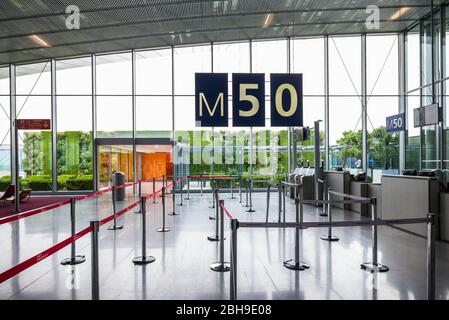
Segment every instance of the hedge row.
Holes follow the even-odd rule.
[[[63,175],[58,177],[58,190],[68,190],[72,191],[79,190],[93,190],[93,175],[83,175],[79,176],[71,175]],[[46,175],[42,175],[40,176],[30,176],[25,179],[20,178],[21,188],[28,188],[34,191],[51,191],[52,185],[52,180],[50,176]],[[5,191],[11,182],[11,176],[5,176],[0,178],[0,191]]]

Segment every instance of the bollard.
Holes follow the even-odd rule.
[[[153,176],[153,204],[156,204],[156,180]]]
[[[177,182],[173,181],[172,188],[172,212],[168,215],[172,216],[176,216],[180,215],[180,214],[176,212],[176,183]]]
[[[435,214],[428,214],[429,221],[427,224],[427,300],[435,300],[435,241]]]
[[[189,200],[191,199],[190,196],[190,177],[187,177],[187,198],[185,198],[185,200]]]
[[[91,239],[91,280],[92,300],[99,300],[99,266],[98,243],[99,221],[90,221],[90,227],[92,228]]]
[[[112,199],[113,211],[114,217],[113,222],[113,226],[109,227],[108,230],[114,231],[118,230],[123,229],[123,227],[122,225],[118,226],[116,220],[116,203],[115,186],[113,186],[112,189]]]
[[[144,265],[149,264],[155,261],[156,259],[152,256],[146,256],[146,199],[145,197],[141,197],[141,202],[142,222],[142,256],[134,258],[133,263],[137,265]]]
[[[162,208],[163,222],[163,226],[160,228],[156,230],[159,232],[168,232],[172,230],[166,226],[166,221],[165,215],[166,217],[165,210],[166,212],[165,195],[165,187],[162,187]]]
[[[139,199],[143,198],[142,197],[142,181],[139,181],[138,194]],[[138,214],[142,213],[141,208],[139,205],[137,209],[135,212],[137,214]]]
[[[249,188],[249,209],[245,211],[251,213],[255,212],[254,208],[253,210],[252,197],[252,190],[253,180],[251,179],[248,180]]]
[[[219,204],[218,193],[218,189],[215,189],[214,194],[214,199],[216,203],[215,218],[212,220],[215,220],[215,236],[209,236],[207,239],[210,241],[217,242],[215,241],[220,241],[219,232]]]
[[[295,227],[295,258],[288,260],[284,262],[284,266],[290,270],[303,271],[311,267],[300,260],[300,243],[299,245],[300,231],[301,227]],[[296,223],[298,224],[302,223],[302,206],[300,206],[303,200],[302,196],[303,192],[300,192],[300,198],[296,197],[295,196],[296,218]]]
[[[327,184],[325,180],[323,183],[323,201],[329,200],[327,189]],[[328,206],[325,202],[323,203],[322,214],[321,212],[320,216],[325,217],[329,216],[328,215],[327,210]]]
[[[329,193],[333,190],[330,188],[329,187],[327,194],[328,194],[327,199],[328,197],[328,205],[327,203],[328,209],[328,223],[330,224],[328,228],[328,234],[320,237],[322,240],[330,242],[335,242],[339,241],[339,238],[335,236],[333,236],[332,231],[332,212],[331,193]]]
[[[226,272],[230,270],[230,266],[228,262],[224,262],[224,239],[225,241],[224,234],[224,210],[223,208],[224,204],[224,200],[219,200],[220,214],[220,258],[219,262],[214,263],[210,266],[211,270],[218,272]]]
[[[71,257],[63,260],[61,263],[63,265],[75,265],[80,264],[86,261],[85,256],[83,255],[76,255],[76,241],[75,241],[71,243]],[[70,206],[71,226],[71,236],[74,237],[76,232],[75,228],[76,216],[75,217],[76,209],[76,198],[71,198]]]
[[[231,222],[231,242],[230,247],[231,251],[230,260],[230,300],[237,300],[237,252],[238,220],[236,219],[232,219]]]
[[[239,203],[242,203],[242,196],[241,183],[241,179],[240,175],[238,179],[239,191]]]
[[[266,205],[267,203],[266,210],[266,223],[268,223],[269,215],[270,198],[271,186],[272,185],[268,184],[267,191],[267,200]]]
[[[361,269],[372,273],[379,272],[383,273],[389,271],[388,267],[378,262],[378,241],[377,226],[375,223],[372,227],[372,262],[364,263],[361,265]],[[377,198],[371,198],[372,221],[376,223],[378,219],[377,214]]]

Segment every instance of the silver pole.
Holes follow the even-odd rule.
[[[285,185],[284,184],[282,188],[283,204],[283,211],[282,209],[283,215],[283,222],[287,221],[286,220],[286,189],[287,189]]]
[[[90,221],[90,225],[92,229],[91,238],[91,282],[92,296],[92,300],[99,300],[99,267],[98,244],[99,221]]]
[[[427,224],[427,296],[428,300],[435,300],[435,241],[435,216],[432,214],[428,214],[429,221]]]
[[[142,255],[133,259],[133,263],[137,265],[145,265],[153,262],[157,259],[151,256],[146,257],[146,199],[145,197],[141,197],[141,202],[142,222]]]
[[[142,181],[139,181],[138,190],[138,196],[140,200],[142,197]],[[136,214],[141,213],[142,213],[141,207],[139,206],[137,210],[135,212]]]
[[[282,183],[280,182],[278,186],[278,221],[276,222],[281,222],[282,204]]]
[[[20,173],[19,154],[19,150],[18,123],[17,116],[15,116],[14,126],[15,128],[15,157],[14,155],[15,163],[15,212],[18,213],[20,212]],[[55,130],[55,127],[51,129]]]
[[[323,182],[323,200],[325,201],[329,199],[328,196],[327,183],[324,179]],[[327,208],[327,204],[325,203],[323,203],[322,212],[320,215],[320,216],[325,217],[328,215],[326,210]]]
[[[242,197],[241,182],[241,177],[240,175],[238,180],[239,190],[239,203],[242,203]]]
[[[180,185],[180,198],[181,200],[179,206],[183,206],[183,180],[181,180]]]
[[[180,214],[176,212],[176,183],[173,179],[172,190],[172,212],[168,215],[173,216],[175,216],[180,215]]]
[[[74,241],[71,245],[71,257],[63,260],[61,263],[63,265],[75,265],[80,264],[86,261],[85,256],[83,255],[76,255],[76,241]],[[71,226],[71,236],[73,237],[75,236],[76,228],[75,224],[76,222],[76,198],[71,198],[70,206]]]
[[[245,187],[245,198],[246,196],[245,205],[244,207],[249,207],[248,198],[248,185],[249,181],[248,183],[249,180],[246,180]]]
[[[251,179],[250,178],[248,182],[249,186],[249,209],[245,211],[251,213],[255,212],[255,210],[253,208],[252,200],[252,196],[253,180]]]
[[[214,193],[214,203],[216,203],[215,210],[215,219],[214,217],[215,223],[215,235],[213,236],[209,236],[207,239],[210,241],[217,242],[215,241],[220,241],[219,230],[219,203],[218,194],[219,190],[217,189],[215,189],[213,195]]]
[[[224,261],[224,239],[225,241],[224,232],[224,200],[219,200],[220,214],[220,257],[219,262],[213,263],[210,267],[213,271],[220,272],[225,272],[230,271],[230,265]]]
[[[231,268],[230,273],[230,300],[237,300],[237,242],[238,220],[236,219],[232,219],[231,222],[231,251],[230,264]]]
[[[186,200],[190,200],[190,179],[188,176],[187,181],[187,187],[188,195],[186,199]]]
[[[118,230],[123,229],[123,226],[117,226],[116,217],[116,188],[114,185],[112,188],[112,202],[114,219],[113,220],[113,226],[109,227],[108,230],[114,231]]]
[[[268,223],[269,215],[270,199],[271,186],[272,185],[268,184],[267,191],[267,200],[266,217],[266,223]]]
[[[378,262],[378,238],[377,225],[373,223],[372,230],[372,262],[364,263],[361,265],[361,269],[372,273],[377,272],[385,272],[390,271],[388,267]],[[378,219],[377,214],[377,198],[371,198],[372,221],[376,223]]]
[[[203,180],[201,176],[200,178],[200,183],[201,197],[203,196]]]
[[[153,204],[156,204],[156,180],[154,176],[153,179]]]
[[[329,188],[327,193],[327,197],[329,201],[328,206],[328,219],[329,225],[328,230],[328,234],[320,237],[322,240],[330,242],[334,242],[339,241],[339,238],[335,236],[333,236],[332,231],[332,213],[331,194],[332,188]]]
[[[165,187],[162,187],[162,208],[163,226],[160,228],[156,230],[159,232],[168,232],[172,230],[166,226],[166,209],[165,196],[166,198],[165,191]]]

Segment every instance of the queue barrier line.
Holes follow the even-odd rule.
[[[331,190],[328,191],[328,192],[333,195],[342,197],[358,201],[368,201],[369,204],[372,200],[371,198],[367,198],[361,197],[356,196],[343,193],[338,192]]]
[[[92,231],[92,227],[88,227],[59,243],[24,261],[15,266],[0,274],[0,284],[6,281],[27,269],[42,261],[57,252],[81,238]]]
[[[10,279],[18,274],[40,262],[71,244],[75,242],[86,235],[92,232],[93,228],[89,226],[70,237],[58,243],[34,256],[1,273],[0,274],[0,284]],[[134,203],[114,214],[98,222],[101,227],[102,226],[123,215],[142,203],[142,198]],[[162,192],[162,188],[155,193],[148,194],[145,198],[151,198],[156,194]],[[59,207],[65,205],[64,202],[57,204],[51,206],[55,207]],[[42,211],[43,212],[50,210],[52,210],[47,208],[46,210]],[[29,212],[24,214],[29,214],[33,212]],[[39,211],[38,209],[33,211]]]
[[[70,204],[71,200],[68,200],[40,208],[31,210],[23,213],[21,213],[0,219],[0,225],[6,224],[26,218],[39,214]],[[87,195],[81,196],[75,198],[76,201],[80,201],[95,197],[110,192],[115,189],[111,187]],[[130,183],[120,186],[114,188],[118,189],[129,187],[144,182],[152,182],[152,180],[142,180],[134,183]]]

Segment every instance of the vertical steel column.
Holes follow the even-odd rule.
[[[435,300],[436,296],[435,295],[435,235],[436,237],[435,230],[435,216],[432,214],[428,214],[429,221],[427,224],[427,266],[426,264],[427,272],[427,296],[428,300]]]
[[[250,133],[249,140],[250,144],[249,149],[249,169],[250,167],[249,177],[252,178],[253,176],[253,129],[254,128],[250,127]],[[249,63],[250,71],[248,72],[253,73],[253,43],[252,39],[250,39],[249,44],[250,64]]]
[[[136,53],[133,49],[131,53],[132,61],[132,98],[132,126],[133,152],[132,173],[133,171],[133,194],[135,195],[137,190],[135,184],[137,180],[137,162],[136,139],[136,84]],[[140,193],[139,196],[140,199]]]
[[[92,228],[91,235],[91,280],[92,300],[99,300],[99,264],[98,243],[99,221],[90,221],[90,227]]]
[[[368,174],[368,156],[367,143],[368,137],[367,139],[368,131],[368,109],[367,102],[368,104],[367,81],[367,65],[366,42],[366,34],[362,34],[361,39],[361,49],[362,59],[361,74],[362,78],[361,80],[362,88],[361,92],[363,93],[361,98],[362,102],[361,108],[362,114],[361,113],[362,119],[362,170]]]
[[[230,224],[231,230],[231,238],[230,249],[231,253],[230,258],[230,300],[237,300],[237,244],[238,230],[239,224],[237,219],[232,219]]]
[[[144,265],[149,264],[155,261],[155,257],[146,255],[146,197],[141,197],[141,206],[140,204],[142,215],[142,255],[133,259],[133,263],[137,265]]]
[[[372,220],[374,223],[372,227],[372,262],[364,263],[361,265],[361,269],[372,273],[379,272],[385,272],[390,271],[388,267],[378,262],[378,231],[377,224],[374,224],[378,221],[377,212],[377,198],[371,198],[371,202]]]
[[[11,178],[11,182],[15,187],[17,184],[17,179],[18,173],[20,169],[16,164],[16,154],[15,150],[17,149],[18,143],[15,133],[16,131],[15,123],[17,111],[16,102],[16,66],[12,64],[9,67],[10,102],[10,154]]]
[[[329,135],[330,129],[330,116],[329,109],[330,103],[329,96],[330,92],[329,85],[329,36],[325,34],[324,41],[324,85],[325,95],[324,104],[325,108],[324,112],[325,118],[325,169],[329,170],[331,166],[330,159],[330,139]]]
[[[76,255],[76,241],[75,241],[71,243],[71,257],[63,260],[61,263],[63,265],[75,265],[80,264],[86,261],[85,256],[83,255]],[[76,198],[71,198],[70,207],[71,229],[71,236],[74,237],[76,232]]]
[[[399,71],[399,92],[400,96],[398,108],[399,113],[406,113],[406,97],[405,93],[407,89],[406,86],[406,67],[405,63],[406,59],[405,40],[405,34],[401,32],[398,36],[398,47],[399,55],[398,53],[399,61],[398,65]],[[406,131],[401,131],[399,134],[399,173],[406,169],[406,161],[405,157],[406,151]],[[404,124],[406,129],[408,124]]]
[[[52,162],[51,160],[52,166],[52,192],[58,192],[57,175],[57,116],[57,101],[56,96],[57,92],[56,75],[56,63],[55,59],[51,59],[50,63],[51,65],[51,120],[52,126],[51,130],[52,134]]]
[[[176,137],[175,122],[176,121],[175,114],[175,65],[174,50],[174,46],[172,46],[171,49],[171,56],[172,68],[171,72],[172,90],[172,96],[171,94],[172,102],[172,135],[171,133],[172,141],[172,169],[173,183],[176,179],[176,172],[177,174],[176,166],[177,152],[175,152],[176,145],[177,145],[176,141]],[[175,209],[173,209],[173,212],[175,212]]]
[[[92,150],[93,152],[92,156],[93,160],[93,176],[94,182],[93,180],[94,191],[98,191],[99,187],[99,180],[98,151],[98,147],[96,143],[97,135],[97,102],[96,71],[96,56],[94,53],[91,57],[91,77],[92,93],[91,91],[92,97],[92,140],[93,146]]]
[[[287,164],[287,176],[289,176],[292,171],[291,156],[291,127],[287,127],[287,150],[288,148],[287,157],[288,155]],[[287,40],[287,72],[291,74],[292,68],[292,60],[291,39],[290,36]]]

